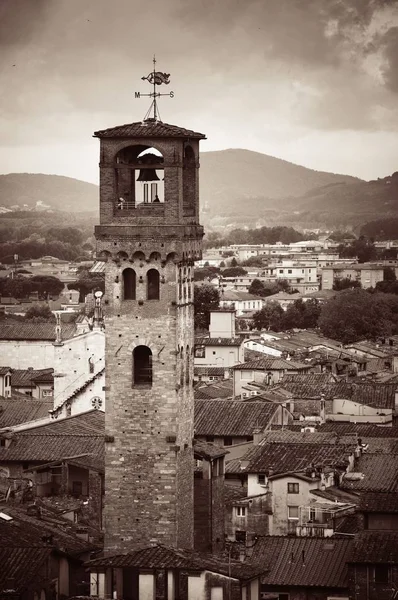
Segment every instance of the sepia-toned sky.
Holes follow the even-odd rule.
[[[398,169],[398,0],[0,0],[0,172],[36,172],[62,174],[97,183],[99,141],[91,137],[94,130],[143,119],[149,105],[148,98],[134,99],[134,91],[149,92],[151,86],[140,78],[151,71],[153,53],[157,58],[157,69],[171,74],[171,83],[159,91],[174,91],[176,97],[160,99],[161,120],[205,133],[209,139],[202,143],[202,151],[242,147],[279,157],[315,169],[351,174],[366,179],[387,176]]]

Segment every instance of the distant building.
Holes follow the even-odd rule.
[[[383,265],[372,263],[365,263],[361,264],[341,265],[334,265],[322,268],[321,281],[321,287],[325,290],[332,289],[337,280],[348,279],[360,283],[363,289],[367,289],[376,286],[376,284],[384,279],[384,269]]]

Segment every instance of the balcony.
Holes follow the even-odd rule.
[[[296,525],[295,533],[297,537],[316,537],[320,538],[331,537],[334,531],[327,523],[307,523],[303,525]]]

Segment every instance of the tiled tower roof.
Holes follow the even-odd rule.
[[[122,125],[94,132],[94,137],[104,138],[123,137],[152,137],[157,138],[162,137],[171,138],[187,138],[206,139],[205,135],[197,132],[151,119],[144,120],[145,121]]]

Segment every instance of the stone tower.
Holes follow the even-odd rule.
[[[95,230],[98,257],[105,259],[106,371],[106,407],[105,552],[128,551],[148,543],[160,543],[177,547],[193,548],[193,356],[194,336],[193,313],[193,277],[194,261],[200,259],[203,229],[199,224],[199,142],[205,135],[150,119],[145,121],[98,131],[94,135],[100,139],[100,224]]]

